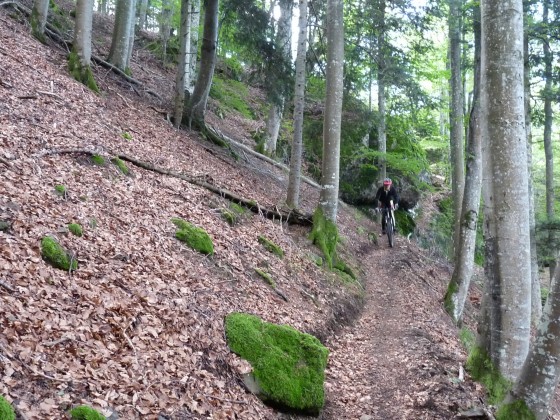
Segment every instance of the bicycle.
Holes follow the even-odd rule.
[[[394,216],[388,207],[384,207],[380,210],[376,208],[376,211],[381,211],[383,220],[382,223],[385,227],[386,234],[388,239],[389,246],[394,247],[395,223]]]

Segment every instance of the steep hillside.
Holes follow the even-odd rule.
[[[461,411],[479,403],[481,389],[458,375],[466,356],[440,302],[450,268],[424,254],[416,245],[399,236],[395,250],[388,249],[383,238],[376,239],[379,228],[353,209],[341,204],[339,219],[342,258],[359,274],[360,283],[350,281],[315,264],[320,252],[308,241],[309,228],[265,218],[262,213],[248,211],[231,227],[221,213],[232,204],[222,196],[199,186],[203,181],[269,209],[283,208],[287,173],[239,149],[237,161],[230,152],[206,142],[194,132],[174,129],[163,116],[170,108],[174,72],[161,68],[147,51],[140,50],[133,60],[132,73],[144,86],[132,85],[100,66],[94,69],[102,94],[94,94],[66,74],[66,51],[55,44],[44,46],[29,36],[29,28],[8,16],[7,10],[0,9],[0,217],[9,227],[0,232],[0,376],[0,393],[11,401],[22,419],[62,419],[69,408],[84,403],[120,419],[166,419],[211,418],[267,419],[283,417],[246,391],[240,378],[249,366],[226,348],[223,317],[234,311],[252,312],[271,322],[286,324],[318,336],[331,350],[327,375],[327,403],[322,417],[333,419],[451,418]],[[206,230],[214,240],[215,253],[209,257],[191,250],[175,238],[175,217],[183,218]],[[79,265],[73,273],[53,268],[41,258],[40,244],[45,235],[58,239]],[[239,115],[221,119],[211,114],[208,119],[240,142],[251,143]],[[302,210],[310,214],[317,205],[318,189],[302,184]],[[259,241],[259,235],[271,239],[285,251],[283,259],[269,252]],[[189,181],[142,168],[131,161],[139,161],[185,176]],[[120,155],[130,171],[126,174],[109,160]],[[263,270],[273,278],[276,288],[265,282],[254,269]],[[69,223],[81,224],[83,236],[70,234]],[[93,162],[92,153],[106,158]]]

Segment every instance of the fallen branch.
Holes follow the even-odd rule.
[[[9,285],[2,280],[0,280],[0,286],[12,293],[15,293],[17,290],[10,285]]]

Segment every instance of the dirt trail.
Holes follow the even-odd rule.
[[[389,248],[385,237],[379,237],[379,244],[371,248],[362,258],[366,274],[366,305],[361,317],[352,325],[345,328],[327,343],[331,351],[326,383],[328,400],[324,413],[324,419],[453,419],[457,412],[479,404],[480,389],[472,381],[459,381],[460,368],[467,356],[457,341],[457,331],[443,310],[441,298],[445,289],[444,279],[448,279],[450,274],[448,267],[428,257],[414,244],[399,236],[394,249]]]

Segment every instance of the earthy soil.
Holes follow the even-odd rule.
[[[10,222],[10,230],[0,233],[0,393],[12,402],[20,419],[62,419],[73,405],[87,404],[120,419],[263,419],[295,417],[273,411],[245,389],[240,378],[250,367],[227,349],[223,329],[223,316],[233,311],[246,311],[317,335],[330,349],[325,388],[327,400],[322,419],[450,419],[472,407],[483,407],[484,391],[463,371],[466,355],[458,339],[458,332],[443,310],[441,301],[452,267],[435,255],[419,247],[413,238],[397,237],[395,248],[389,248],[379,226],[342,202],[337,217],[342,241],[339,254],[359,275],[360,283],[349,283],[313,261],[320,253],[308,239],[309,229],[249,213],[232,228],[220,216],[228,201],[194,184],[129,165],[132,175],[124,176],[113,165],[93,166],[88,153],[94,151],[106,157],[127,154],[157,166],[196,177],[271,209],[283,209],[287,178],[284,171],[240,150],[238,161],[229,152],[203,140],[194,132],[174,129],[163,115],[171,111],[173,72],[142,48],[135,52],[131,72],[143,85],[133,86],[106,69],[93,66],[102,94],[96,95],[67,75],[64,49],[52,42],[45,46],[30,37],[26,21],[9,6],[0,11],[0,219]],[[214,239],[215,255],[206,258],[176,241],[171,218],[179,216],[205,228]],[[42,260],[38,243],[46,235],[55,236],[79,263],[78,270],[70,274],[53,268]],[[249,134],[258,124],[231,113],[224,120],[212,114],[212,102],[207,121],[243,144],[254,145]],[[96,15],[94,54],[107,56],[111,20]],[[301,210],[310,214],[318,204],[318,189],[303,183]],[[283,260],[271,254],[258,243],[258,235],[266,235],[286,251]],[[433,197],[425,197],[420,231],[425,230],[431,215],[436,211]],[[472,327],[479,297],[475,287],[468,307],[467,325]],[[268,272],[278,285],[276,291],[255,274],[255,267]],[[82,239],[69,234],[65,226],[74,221],[85,227]],[[65,185],[68,193],[60,197],[54,190],[55,185]]]

